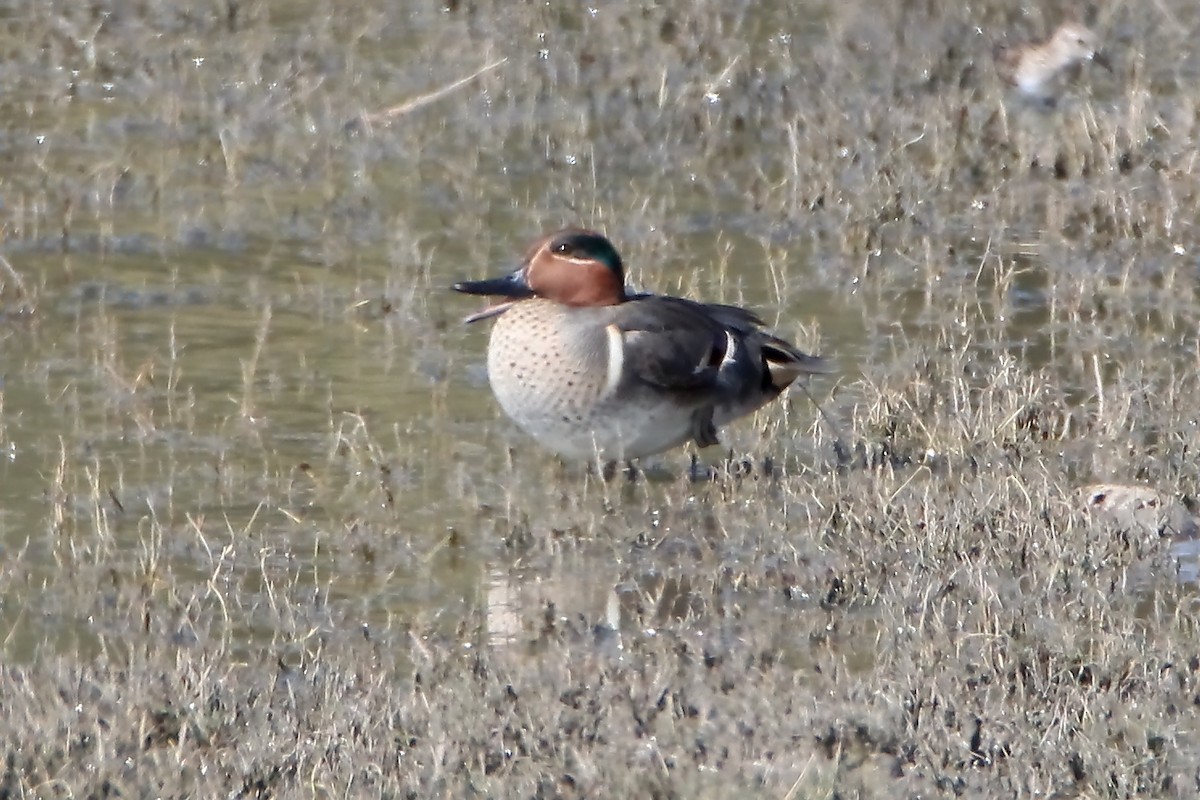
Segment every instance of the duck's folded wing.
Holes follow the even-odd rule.
[[[791,379],[803,374],[828,374],[835,371],[833,364],[826,358],[805,353],[788,342],[764,330],[762,320],[754,314],[740,307],[717,304],[705,304],[705,309],[722,324],[743,337],[753,337],[762,353],[768,368],[774,373],[778,367],[791,375]]]
[[[622,305],[618,323],[625,346],[625,363],[644,381],[664,388],[707,389],[719,392],[742,392],[759,388],[778,392],[802,375],[831,373],[835,370],[830,360],[803,352],[788,342],[762,330],[762,320],[752,312],[736,306],[717,304],[703,304],[680,298],[657,296],[643,296]]]
[[[686,394],[716,390],[719,369],[730,343],[725,326],[703,311],[703,306],[673,298],[653,297],[628,302],[620,306],[621,312],[612,324],[619,333],[622,350],[623,373],[629,378],[666,391],[676,391]]]

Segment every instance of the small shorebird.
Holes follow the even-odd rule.
[[[1026,97],[1053,106],[1055,101],[1055,85],[1062,74],[1078,64],[1091,61],[1111,71],[1111,65],[1098,48],[1096,35],[1088,28],[1077,22],[1064,22],[1046,41],[1013,45],[997,44],[993,52],[998,73],[1004,81],[1015,87]]]
[[[465,318],[467,323],[496,316],[488,347],[488,376],[494,394],[505,413],[540,445],[567,458],[625,460],[656,454],[693,440],[700,448],[718,443],[718,428],[769,403],[801,376],[832,371],[825,359],[805,353],[762,329],[763,322],[752,312],[736,306],[704,303],[682,298],[629,292],[625,286],[623,262],[608,238],[588,230],[566,228],[535,241],[518,270],[499,278],[457,283],[453,289],[463,293],[508,298],[505,302]]]

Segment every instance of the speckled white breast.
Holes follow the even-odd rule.
[[[487,351],[489,380],[495,396],[508,417],[543,446],[568,458],[631,459],[664,451],[691,439],[693,429],[692,412],[635,386],[620,373],[621,363],[610,358],[610,334],[606,331],[609,308],[566,309],[555,303],[534,298],[517,304],[497,318]]]

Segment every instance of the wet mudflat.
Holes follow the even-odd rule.
[[[1197,292],[1197,8],[1190,3],[1100,4],[1092,21],[1114,69],[1078,69],[1051,110],[1014,99],[991,67],[992,44],[1046,35],[1069,11],[1054,4],[1025,14],[1002,3],[867,3],[512,5],[481,0],[398,10],[385,4],[259,3],[0,4],[0,730],[0,796],[389,796],[914,797],[919,796],[1190,797],[1200,790],[1195,526],[1200,310]],[[725,447],[700,453],[713,476],[696,481],[687,449],[653,458],[639,478],[606,480],[536,449],[495,409],[483,367],[487,328],[458,323],[478,305],[447,287],[513,265],[530,238],[566,223],[602,228],[618,246],[638,287],[751,306],[800,347],[836,358],[839,375],[811,384],[846,439],[846,458],[800,392],[725,431]]]

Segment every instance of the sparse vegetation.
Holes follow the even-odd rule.
[[[0,798],[157,796],[626,797],[1193,797],[1200,789],[1200,643],[1195,606],[1200,307],[1195,284],[1200,7],[1178,0],[1136,6],[1102,2],[1092,20],[1115,70],[1081,73],[1052,113],[1009,99],[987,60],[997,38],[1043,36],[1071,12],[1064,3],[1026,11],[998,2],[596,4],[454,0],[401,10],[384,3],[19,3],[1,10],[0,232]],[[470,303],[446,290],[454,279],[491,273],[536,234],[568,222],[603,228],[622,251],[639,286],[749,304],[805,349],[837,357],[840,379],[813,386],[850,444],[846,459],[799,392],[731,430],[713,480],[691,480],[686,450],[609,481],[536,451],[497,414],[487,391],[481,333],[455,324]],[[1115,514],[1093,484],[1148,487]]]

